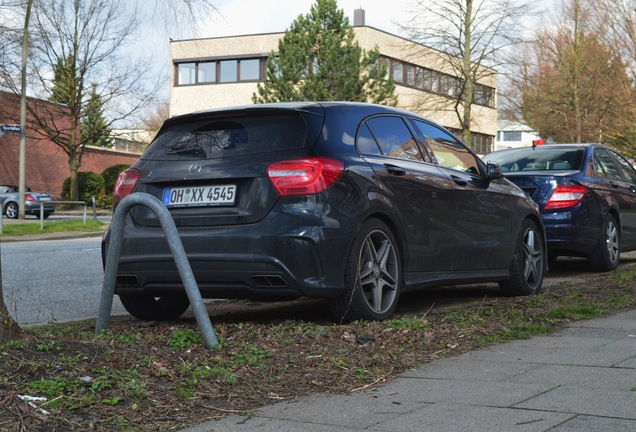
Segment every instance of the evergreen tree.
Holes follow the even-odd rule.
[[[76,73],[74,73],[74,63],[72,58],[69,56],[67,57],[58,57],[54,69],[54,73],[53,84],[51,88],[51,94],[49,98],[52,102],[62,103],[70,106],[72,104],[73,92],[73,88],[79,80]]]
[[[100,96],[97,92],[96,85],[93,85],[85,111],[81,121],[81,142],[85,145],[90,145],[102,147],[112,147],[112,142],[111,131],[104,116],[103,104]]]
[[[258,84],[257,91],[252,98],[254,103],[295,101],[326,101],[333,100],[371,102],[395,106],[397,100],[394,92],[395,86],[391,78],[385,79],[388,75],[386,65],[378,62],[379,52],[376,48],[367,53],[361,49],[355,39],[355,33],[343,11],[337,8],[337,0],[317,0],[306,16],[300,15],[292,24],[278,44],[278,54],[272,52],[269,57],[267,68],[267,81]]]

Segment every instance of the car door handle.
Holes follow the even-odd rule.
[[[385,164],[385,167],[387,171],[388,172],[392,175],[399,176],[404,176],[406,175],[406,171],[402,168],[393,165]]]
[[[457,184],[461,186],[465,186],[469,183],[464,179],[462,178],[457,176],[451,175],[452,180]]]

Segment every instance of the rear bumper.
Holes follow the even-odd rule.
[[[329,298],[341,294],[344,287],[344,274],[347,255],[353,238],[342,233],[352,231],[351,220],[335,221],[318,225],[286,226],[280,218],[269,217],[257,224],[200,228],[179,228],[179,234],[199,289],[205,298],[235,298],[266,299],[293,298],[304,296]],[[158,295],[169,292],[184,292],[184,287],[162,228],[135,226],[128,217],[123,241],[115,290],[115,294],[135,294]],[[109,231],[104,235],[103,248],[105,258],[111,233]]]
[[[25,212],[26,214],[35,215],[39,214],[40,210],[40,203],[35,203],[25,202]],[[47,203],[45,202],[43,206],[44,212],[50,214],[54,213],[55,211],[55,205],[53,204]]]
[[[564,211],[562,212],[555,212],[541,215],[544,224],[546,229],[547,247],[550,252],[566,255],[585,256],[592,252],[597,245],[601,234],[602,221],[597,217],[592,216],[590,212],[582,212]]]

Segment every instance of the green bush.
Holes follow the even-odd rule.
[[[93,195],[97,198],[104,193],[104,178],[100,174],[92,172],[78,172],[79,194],[79,200],[91,203]],[[71,200],[70,187],[70,177],[65,179],[63,184],[62,195],[63,200]]]
[[[113,189],[119,174],[130,167],[130,165],[124,164],[120,164],[107,167],[101,174],[104,180],[104,187],[106,195],[112,195]]]

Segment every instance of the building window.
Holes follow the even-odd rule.
[[[182,63],[178,65],[178,85],[188,85],[196,83],[196,63]]]
[[[513,141],[520,142],[522,139],[522,135],[521,131],[503,131],[503,141]]]
[[[259,80],[260,76],[260,63],[259,59],[250,59],[246,60],[242,60],[239,62],[240,72],[240,81],[255,81]]]
[[[262,58],[249,58],[247,59],[207,60],[203,61],[178,63],[175,65],[177,73],[176,85],[184,85],[207,84],[224,83],[248,81],[252,82],[261,80],[265,72],[261,70]]]
[[[403,66],[402,62],[394,61],[392,65],[393,67],[393,78],[394,82],[398,83],[402,83],[403,81]]]
[[[406,65],[407,77],[407,84],[412,87],[416,87],[415,74],[415,66],[411,65]]]
[[[395,83],[406,86],[452,98],[463,98],[462,89],[463,81],[455,76],[442,73],[409,63],[398,60],[381,57],[380,62],[388,61],[391,65],[391,75]],[[480,84],[476,84],[475,89],[475,95],[473,103],[494,108],[494,89]]]
[[[198,64],[197,81],[199,83],[212,83],[216,82],[216,62],[207,62]]]
[[[238,60],[225,60],[219,62],[220,66],[220,71],[219,82],[224,83],[230,82],[234,82],[238,81]]]

